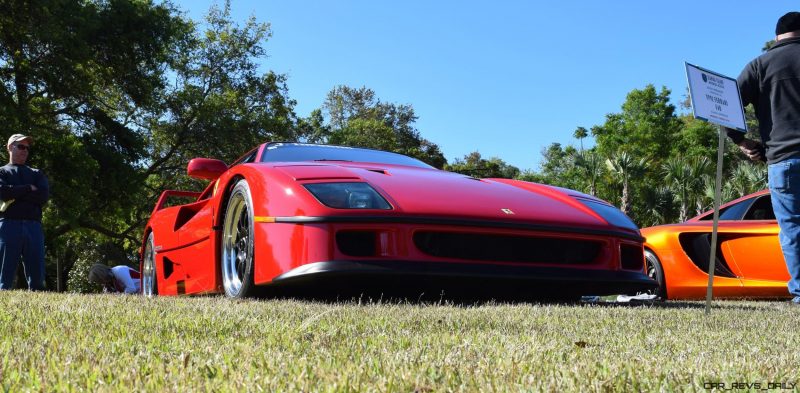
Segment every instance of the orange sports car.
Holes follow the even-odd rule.
[[[721,205],[715,266],[713,297],[718,298],[755,297],[788,297],[787,283],[789,276],[780,247],[778,236],[779,229],[772,208],[769,190],[764,190]],[[646,239],[644,247],[648,275],[660,284],[654,293],[663,299],[702,299],[706,296],[713,216],[713,211],[709,211],[682,223],[657,226],[642,229],[642,234]]]

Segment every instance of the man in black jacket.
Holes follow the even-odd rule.
[[[800,305],[800,12],[789,12],[779,19],[776,28],[776,42],[774,46],[746,66],[738,78],[741,96],[744,105],[753,104],[758,119],[761,143],[746,138],[738,131],[728,130],[729,136],[751,160],[766,160],[768,164],[768,178],[774,212],[780,228],[779,238],[790,278],[788,285],[789,292],[794,297],[791,304]]]
[[[44,239],[41,222],[42,216],[42,207],[49,198],[49,187],[46,177],[39,170],[25,166],[31,149],[32,137],[14,133],[8,140],[9,163],[0,169],[0,290],[11,289],[20,257],[22,257],[28,286],[31,290],[44,290],[45,268],[44,270]]]

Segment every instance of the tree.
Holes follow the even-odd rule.
[[[297,121],[283,76],[272,72],[260,73],[256,59],[266,56],[263,45],[270,36],[269,25],[250,19],[242,27],[231,21],[229,1],[222,8],[214,7],[207,14],[205,28],[183,18],[169,3],[156,4],[150,1],[91,0],[82,2],[56,0],[52,1],[13,1],[0,4],[0,101],[0,120],[20,131],[34,135],[36,149],[30,164],[42,168],[51,180],[51,202],[45,207],[44,220],[49,266],[58,258],[65,264],[64,274],[80,256],[76,250],[98,244],[118,247],[128,259],[114,263],[135,263],[141,229],[159,192],[166,188],[198,189],[206,185],[186,178],[184,171],[187,160],[200,155],[231,161],[249,148],[265,140],[296,139],[315,125]]]
[[[767,173],[766,166],[742,161],[730,173],[728,182],[726,182],[726,186],[730,188],[734,197],[740,197],[767,188]]]
[[[537,172],[527,171],[520,175],[523,179],[586,191],[602,199],[620,201],[623,210],[639,223],[659,224],[687,218],[693,208],[698,215],[713,203],[714,179],[711,173],[718,143],[718,128],[706,122],[694,119],[690,114],[675,115],[675,108],[669,101],[670,91],[663,87],[659,92],[650,84],[643,89],[635,89],[628,93],[619,113],[608,113],[603,124],[591,126],[589,131],[595,140],[595,145],[587,151],[580,151],[555,143],[542,150],[543,159]],[[740,168],[744,164],[743,157],[736,145],[726,143],[724,174],[729,180],[723,189],[723,199],[729,199],[748,190],[754,191],[764,187],[764,181],[752,165]],[[748,106],[745,112],[750,138],[757,138],[758,126],[752,106]],[[683,109],[691,108],[688,91],[681,103]],[[572,135],[581,140],[585,127],[578,127]]]
[[[640,222],[641,226],[648,226],[657,225],[669,222],[673,222],[676,214],[674,201],[675,199],[672,189],[667,186],[658,186],[644,191],[643,195],[644,209],[644,214]]]
[[[453,163],[446,165],[444,169],[450,171],[464,174],[475,177],[486,178],[507,178],[512,179],[518,177],[521,171],[518,168],[506,163],[500,158],[494,157],[488,160],[482,158],[481,154],[477,150],[467,155],[462,159],[455,159]]]
[[[257,60],[266,56],[264,44],[271,34],[269,24],[257,22],[252,16],[242,27],[233,23],[230,14],[230,6],[227,2],[224,8],[212,7],[206,17],[206,31],[197,30],[181,44],[181,56],[173,61],[174,84],[163,91],[159,98],[159,106],[144,118],[152,142],[145,172],[151,182],[166,178],[182,177],[185,166],[189,159],[199,156],[213,157],[230,162],[253,146],[266,140],[294,140],[299,138],[296,117],[293,110],[295,102],[289,99],[285,76],[273,72],[259,73]],[[157,185],[151,183],[157,189],[170,183]]]
[[[700,214],[712,208],[714,204],[716,187],[715,182],[715,178],[711,177],[704,178],[704,184],[702,198],[702,206],[698,203],[696,214]],[[730,201],[735,199],[735,195],[732,187],[731,187],[725,183],[720,191],[720,195],[721,201]]]
[[[598,153],[592,149],[585,152],[581,152],[575,155],[573,159],[576,167],[583,171],[584,178],[588,180],[589,187],[587,192],[591,195],[597,195],[597,180],[603,175],[604,161]]]
[[[49,272],[56,258],[64,259],[68,269],[75,258],[66,244],[75,233],[85,230],[132,241],[135,237],[132,230],[121,229],[128,218],[127,209],[139,198],[137,168],[146,158],[147,136],[138,122],[141,114],[154,106],[158,93],[166,84],[164,68],[191,27],[169,3],[156,5],[149,1],[85,1],[54,0],[50,1],[8,1],[0,4],[0,120],[11,130],[33,135],[36,149],[29,163],[48,174],[51,187],[51,199],[44,212],[44,224]]]
[[[587,137],[589,134],[587,129],[583,127],[577,127],[573,134],[574,137],[579,140],[580,144],[580,151],[583,152],[583,139]]]
[[[398,149],[398,141],[393,129],[380,120],[356,118],[347,122],[344,127],[333,132],[328,140],[329,143],[340,145],[368,147],[388,151],[394,151]]]
[[[705,157],[687,160],[680,157],[672,157],[663,164],[663,169],[664,177],[675,196],[679,205],[679,221],[686,221],[689,217],[689,210],[695,203],[702,191],[703,183],[703,179],[711,167],[710,163]]]
[[[608,169],[615,177],[617,181],[621,186],[620,208],[626,215],[631,215],[632,211],[630,200],[630,180],[640,174],[645,165],[645,159],[637,159],[632,155],[622,150],[620,153],[613,155],[606,160],[606,164]]]
[[[702,200],[703,190],[705,183],[714,179],[714,175],[715,165],[708,159],[704,157],[693,157],[688,162],[690,172],[693,198],[696,208],[695,214],[700,214],[701,206],[700,200]]]
[[[375,92],[365,87],[353,88],[346,86],[336,86],[329,93],[319,113],[327,115],[328,123],[312,128],[314,141],[335,143],[379,149],[391,147],[391,151],[417,158],[437,168],[442,168],[446,163],[443,153],[437,145],[421,137],[414,125],[417,119],[412,105],[399,105],[381,102],[376,96]],[[394,133],[393,137],[388,136],[387,129]],[[390,140],[376,139],[377,137],[387,138]],[[314,120],[305,122],[310,125]]]
[[[330,126],[326,125],[321,109],[318,108],[313,110],[307,118],[299,118],[296,126],[298,135],[302,140],[311,143],[321,143],[328,139],[331,133]]]
[[[658,92],[653,85],[648,85],[643,89],[635,89],[628,93],[621,107],[621,112],[607,114],[604,124],[591,127],[591,132],[594,136],[596,151],[613,163],[625,156],[629,162],[646,164],[651,170],[640,170],[636,182],[627,182],[627,187],[623,187],[626,198],[623,206],[635,222],[651,221],[643,195],[653,189],[658,187],[662,181],[660,168],[664,160],[670,157],[682,124],[676,115],[676,107],[670,103],[670,90],[663,86]],[[613,166],[609,166],[617,183],[622,180],[623,173],[616,171]],[[618,195],[608,194],[613,199],[617,199]]]
[[[668,157],[695,157],[716,158],[716,151],[718,144],[718,127],[710,123],[696,119],[691,115],[687,115],[680,118],[682,126],[676,134]]]
[[[582,173],[583,169],[576,165],[575,156],[580,153],[573,147],[569,146],[563,149],[560,143],[553,143],[542,150],[542,154],[543,158],[540,165],[538,176],[534,176],[526,175],[524,179],[561,187],[579,190],[586,189],[586,180]]]
[[[630,154],[638,158],[648,158],[658,164],[661,157],[668,157],[674,136],[680,128],[680,123],[675,114],[676,108],[670,102],[670,90],[664,87],[658,93],[653,85],[647,85],[643,90],[635,89],[628,94],[622,106],[622,112],[606,115],[606,122],[601,126],[591,128],[598,150],[602,155],[609,156],[624,148]]]
[[[186,32],[188,26],[168,4],[155,5],[148,1],[94,1],[80,2],[65,0],[47,1],[7,1],[0,4],[0,78],[1,115],[9,126],[24,132],[51,128],[58,124],[87,131],[106,131],[113,140],[122,130],[96,126],[95,122],[111,125],[117,111],[131,108],[120,105],[124,102],[142,106],[149,104],[153,92],[163,85],[161,68],[176,43]]]

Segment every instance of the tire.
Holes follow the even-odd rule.
[[[227,297],[234,298],[243,298],[255,296],[256,289],[253,281],[254,261],[254,225],[251,194],[248,183],[243,178],[234,185],[227,202],[224,210],[220,258],[223,286]]]
[[[158,294],[155,256],[154,243],[154,236],[152,232],[148,236],[142,256],[142,265],[141,286],[142,294],[147,297],[152,297]]]
[[[651,250],[645,249],[645,263],[647,275],[658,283],[658,287],[646,293],[657,295],[657,299],[666,300],[667,296],[665,278],[662,266],[658,258]]]

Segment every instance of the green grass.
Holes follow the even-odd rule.
[[[0,293],[0,387],[5,391],[360,391],[704,391],[703,382],[758,383],[800,381],[800,308],[792,308],[781,302],[717,302],[709,318],[704,314],[704,302],[630,306],[592,305],[485,304],[470,306],[353,302],[332,304],[293,300],[232,301],[220,297],[143,299],[137,296],[107,295],[72,295],[13,291]]]

